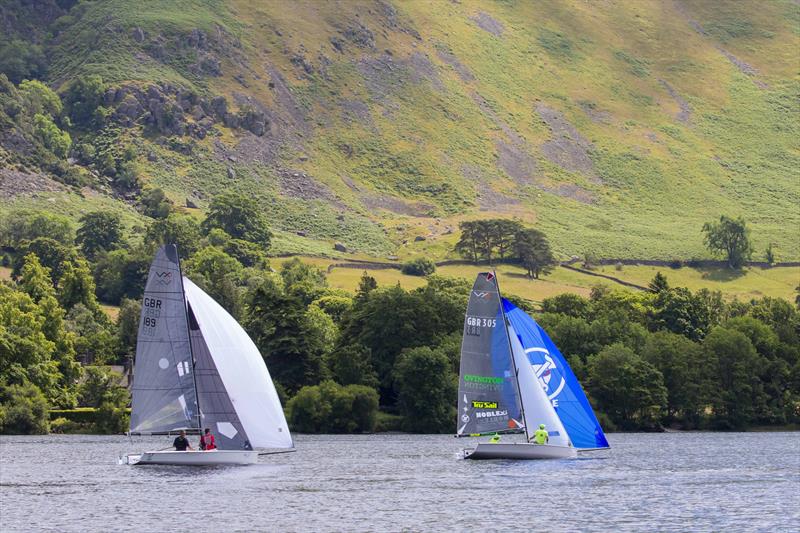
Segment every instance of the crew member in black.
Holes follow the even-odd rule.
[[[174,439],[173,445],[176,451],[186,451],[188,447],[188,449],[194,451],[190,444],[188,439],[186,437],[186,432],[183,430],[181,430],[179,436]]]

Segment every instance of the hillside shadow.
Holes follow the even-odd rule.
[[[744,269],[735,270],[722,267],[702,267],[697,269],[701,274],[702,279],[711,281],[722,282],[729,282],[740,278],[747,274]]]

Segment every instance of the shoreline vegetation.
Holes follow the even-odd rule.
[[[79,408],[71,410],[49,410],[49,416],[51,425],[50,434],[106,435],[112,434],[127,435],[127,432],[105,432],[97,430],[96,421],[101,414],[95,408]],[[767,426],[753,426],[745,429],[733,430],[685,429],[664,427],[647,430],[624,430],[616,429],[605,433],[687,433],[710,432],[735,432],[739,431],[751,433],[766,432],[800,432],[800,423],[790,423],[781,425]],[[401,435],[411,435],[416,433],[402,431],[396,428],[387,427],[384,421],[384,429],[377,429],[369,432],[353,433],[349,434],[374,435],[378,434]],[[290,426],[290,431],[294,434],[338,434],[336,433],[304,433]],[[396,416],[379,410],[376,417],[383,418]],[[399,426],[399,420],[395,420],[393,424]],[[130,408],[126,411],[129,415]]]
[[[183,272],[242,323],[265,359],[292,430],[307,433],[367,433],[375,431],[450,433],[456,418],[456,390],[464,312],[473,276],[487,265],[461,263],[437,268],[430,260],[418,260],[393,273],[415,280],[411,287],[381,276],[384,270],[351,270],[350,291],[333,284],[339,270],[314,260],[268,258],[273,233],[254,201],[228,192],[215,198],[204,221],[171,212],[147,226],[143,241],[131,236],[114,213],[92,212],[83,215],[77,230],[69,220],[43,211],[17,211],[0,220],[0,239],[10,274],[0,287],[0,433],[36,433],[82,431],[119,434],[127,429],[130,394],[127,387],[137,339],[142,291],[154,249],[162,243],[175,243],[181,251]],[[739,300],[703,286],[702,278],[691,289],[671,282],[674,271],[657,272],[639,283],[645,291],[595,283],[581,291],[559,290],[531,299],[519,296],[518,287],[541,286],[570,271],[557,269],[545,234],[517,223],[492,219],[473,226],[509,227],[509,234],[497,233],[490,245],[472,238],[465,224],[463,252],[476,258],[505,259],[495,267],[507,297],[535,318],[562,351],[585,390],[605,430],[659,431],[663,428],[732,430],[800,423],[800,292],[795,288],[795,302],[762,294]],[[716,283],[733,283],[744,275],[742,270],[726,269]],[[645,276],[640,267],[614,265],[614,271]]]

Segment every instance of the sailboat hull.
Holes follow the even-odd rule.
[[[575,448],[569,447],[531,444],[527,443],[482,443],[477,445],[473,450],[464,450],[464,458],[476,460],[501,459],[530,460],[555,459],[566,459],[578,457]]]
[[[221,450],[207,451],[171,451],[157,451],[145,452],[139,455],[127,455],[123,463],[134,465],[175,465],[198,466],[233,465],[241,465],[256,464],[258,457],[258,451]]]

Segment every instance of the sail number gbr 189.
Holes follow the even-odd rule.
[[[481,330],[485,328],[495,328],[497,319],[491,318],[467,316],[465,321],[466,327],[466,335],[477,336],[481,336]]]
[[[154,336],[159,319],[162,306],[162,302],[160,299],[145,297],[143,301],[142,326],[143,324],[142,333],[145,335],[150,336]]]

